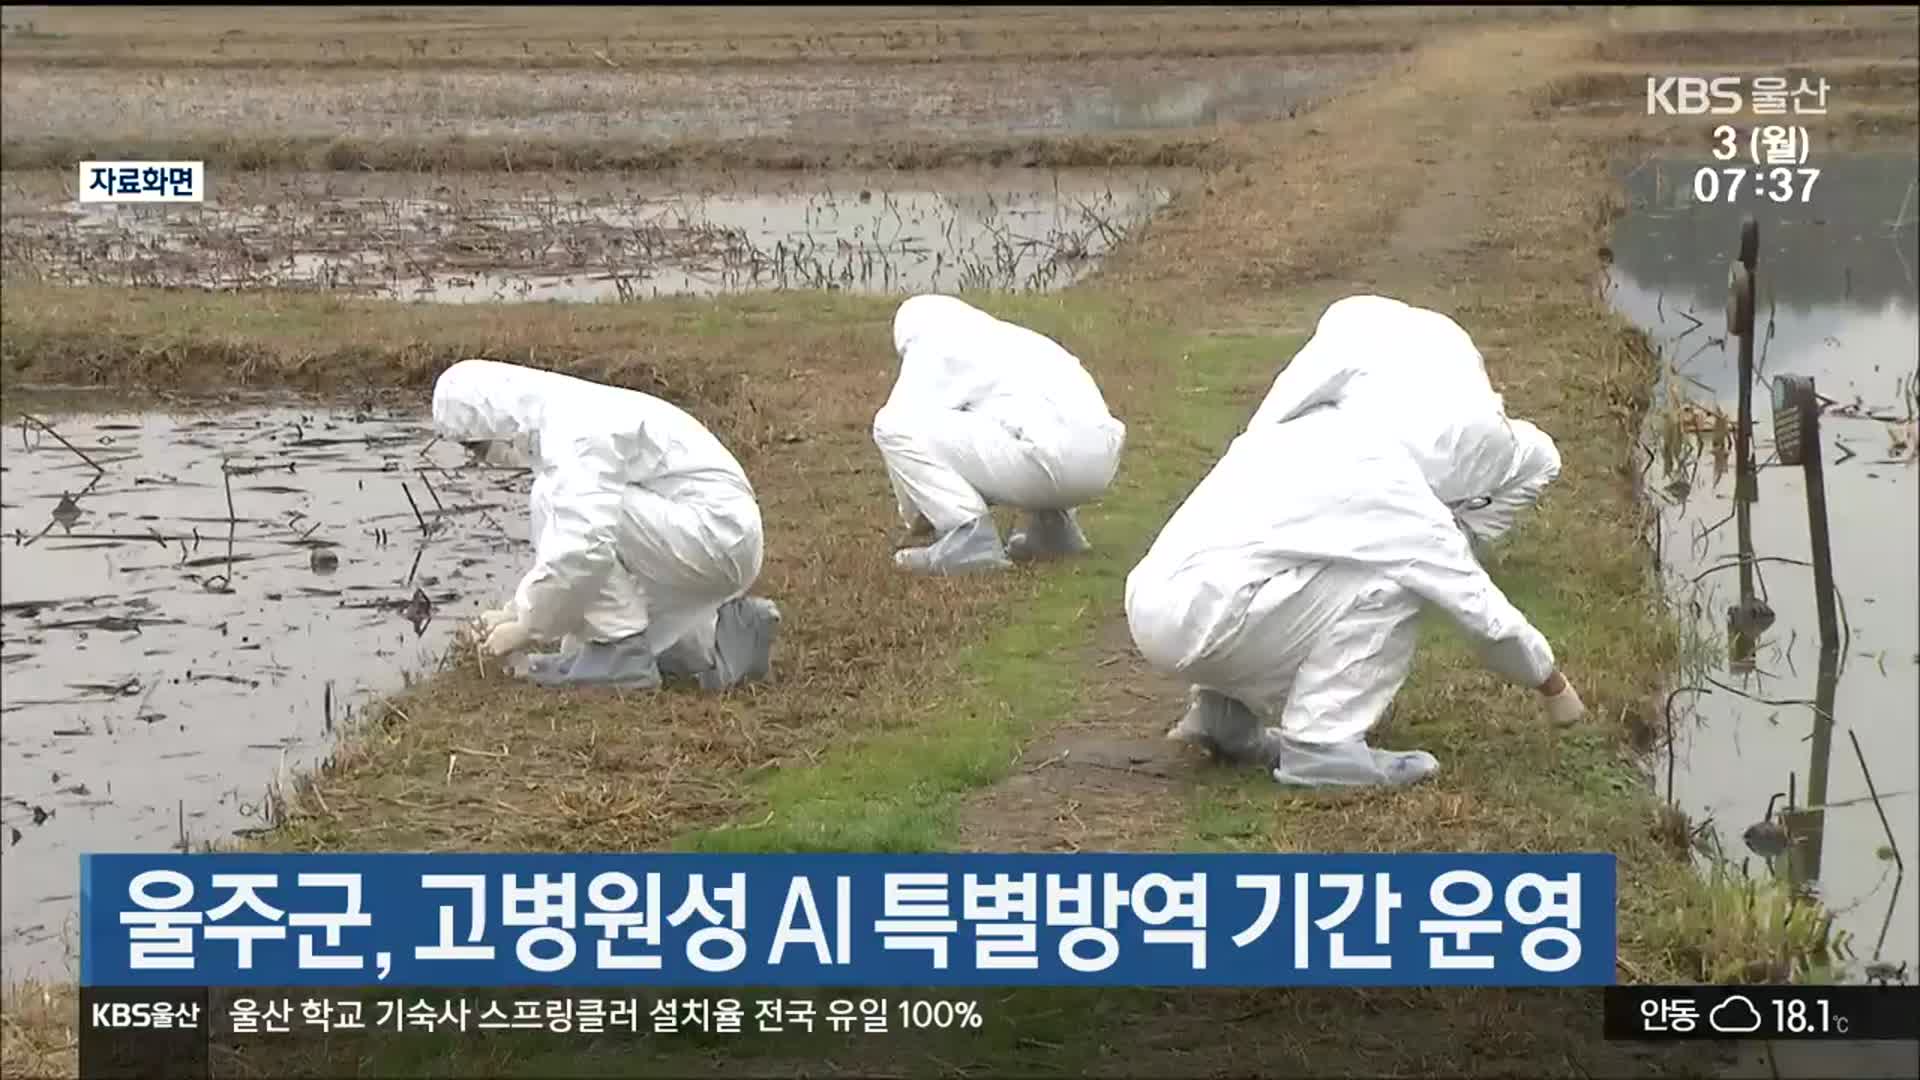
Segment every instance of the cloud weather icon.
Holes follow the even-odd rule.
[[[1712,1009],[1709,1015],[1710,1026],[1720,1033],[1743,1034],[1758,1031],[1763,1024],[1760,1012],[1751,1000],[1745,996],[1736,994],[1727,998]]]

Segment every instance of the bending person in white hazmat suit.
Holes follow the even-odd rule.
[[[1562,460],[1551,437],[1526,420],[1508,419],[1513,442],[1490,446],[1506,463],[1491,484],[1478,479],[1487,471],[1463,459],[1460,418],[1489,411],[1504,415],[1504,402],[1489,381],[1481,355],[1464,329],[1447,316],[1385,297],[1365,295],[1343,298],[1325,310],[1311,339],[1280,372],[1248,426],[1284,423],[1321,404],[1337,404],[1351,413],[1365,412],[1377,420],[1379,432],[1399,439],[1435,483],[1435,491],[1476,544],[1491,544],[1511,529],[1519,512],[1533,505],[1561,472]]]
[[[654,688],[668,675],[694,677],[704,689],[715,690],[766,677],[780,614],[771,600],[745,596],[763,566],[763,525],[753,490],[737,460],[697,420],[668,402],[639,392],[497,361],[469,360],[452,365],[435,384],[434,425],[442,436],[465,443],[506,442],[522,446],[534,463],[530,508],[534,561],[505,608],[483,614],[488,652],[497,656],[518,652],[535,641],[562,642],[559,653],[528,657],[528,678],[539,685]]]
[[[894,321],[894,339],[901,366],[891,396],[873,420],[873,437],[885,463],[903,522],[924,545],[895,552],[897,565],[922,572],[953,573],[1002,568],[1011,561],[1075,555],[1089,548],[1077,521],[1075,508],[1104,494],[1116,474],[1126,427],[1110,414],[1098,386],[1073,355],[1047,336],[996,318],[953,297],[923,294],[902,302]],[[1025,519],[1002,546],[989,510],[994,504],[1025,510]]]
[[[1284,423],[1256,425],[1241,435],[1174,516],[1127,580],[1125,604],[1134,641],[1148,662],[1195,687],[1188,713],[1169,735],[1199,741],[1231,760],[1263,763],[1282,784],[1396,787],[1423,779],[1439,768],[1431,753],[1376,750],[1365,741],[1410,673],[1422,604],[1441,608],[1477,642],[1485,665],[1515,683],[1537,689],[1554,721],[1571,724],[1584,711],[1545,639],[1505,597],[1473,557],[1467,536],[1437,492],[1436,479],[1463,490],[1487,489],[1507,474],[1520,447],[1503,416],[1488,410],[1468,415],[1453,432],[1464,466],[1431,477],[1400,441],[1379,436],[1378,421],[1367,413],[1321,404]]]

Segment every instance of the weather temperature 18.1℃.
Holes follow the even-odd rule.
[[[1628,1040],[1711,1039],[1851,1040],[1912,1040],[1920,1037],[1920,987],[1859,985],[1841,986],[1784,986],[1754,987],[1678,986],[1616,986],[1605,988],[1605,1037]]]

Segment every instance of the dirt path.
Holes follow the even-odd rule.
[[[1105,620],[1097,643],[1086,658],[1090,679],[1078,711],[1028,744],[1017,770],[1006,779],[971,796],[961,824],[961,849],[972,851],[1168,850],[1168,838],[1179,833],[1194,761],[1162,736],[1182,706],[1184,688],[1150,670],[1135,652],[1123,616]]]
[[[963,819],[962,842],[968,850],[1166,850],[1180,846],[1192,789],[1219,776],[1204,756],[1163,738],[1185,708],[1185,687],[1147,667],[1132,645],[1123,612],[1116,610],[1104,620],[1096,643],[1084,660],[1088,677],[1080,709],[1031,741],[1013,775],[971,798]],[[1320,308],[1339,295],[1373,291],[1394,295],[1435,292],[1466,271],[1490,202],[1502,193],[1493,173],[1501,159],[1498,124],[1484,95],[1458,94],[1416,120],[1405,165],[1419,171],[1418,197],[1399,214],[1388,232],[1363,236],[1368,249],[1343,253],[1345,272],[1320,275],[1303,285],[1216,315],[1209,333],[1278,336],[1308,335]],[[1249,415],[1270,376],[1264,375],[1243,388]],[[1314,127],[1317,131],[1345,120],[1337,115]]]

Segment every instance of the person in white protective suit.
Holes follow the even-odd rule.
[[[1125,605],[1134,642],[1148,662],[1194,687],[1187,714],[1168,736],[1201,743],[1228,760],[1261,763],[1283,784],[1398,786],[1431,776],[1439,763],[1426,751],[1392,752],[1373,748],[1365,741],[1410,673],[1422,604],[1440,608],[1477,642],[1485,665],[1510,681],[1537,689],[1555,723],[1572,723],[1584,712],[1576,693],[1558,669],[1549,643],[1505,597],[1473,557],[1468,538],[1436,490],[1489,490],[1509,473],[1521,448],[1503,416],[1491,411],[1471,412],[1452,425],[1459,456],[1432,476],[1400,440],[1381,437],[1373,414],[1320,404],[1285,422],[1250,426],[1183,504],[1127,579]]]
[[[1103,494],[1113,480],[1126,437],[1124,424],[1111,415],[1096,382],[1069,351],[1043,334],[993,317],[954,297],[930,294],[909,298],[897,309],[892,332],[901,367],[889,398],[872,423],[873,438],[885,464],[903,522],[924,545],[896,551],[896,565],[923,572],[955,573],[1002,568],[1010,562],[1073,555],[1088,549],[1075,509]],[[1026,514],[1003,548],[989,508],[996,505],[1021,509]]]
[[[1552,438],[1528,421],[1508,418],[1513,443],[1486,444],[1506,462],[1504,472],[1489,484],[1479,480],[1486,470],[1460,459],[1465,452],[1459,418],[1487,410],[1505,416],[1504,402],[1487,377],[1482,356],[1464,329],[1447,316],[1385,297],[1365,295],[1338,300],[1324,312],[1311,339],[1279,373],[1248,427],[1287,422],[1317,405],[1332,404],[1373,416],[1381,433],[1398,438],[1435,482],[1435,491],[1476,544],[1491,544],[1511,529],[1519,512],[1535,503],[1561,471],[1562,461]]]
[[[505,606],[482,615],[486,650],[497,657],[518,652],[537,641],[561,642],[559,653],[528,657],[527,676],[541,686],[610,685],[631,688],[657,688],[665,675],[693,677],[711,691],[766,677],[780,614],[773,601],[745,595],[763,566],[763,528],[755,494],[737,459],[694,418],[666,401],[635,391],[506,363],[470,359],[453,365],[436,381],[433,420],[440,435],[468,444],[506,442],[525,449],[534,466],[529,501],[534,561]]]

